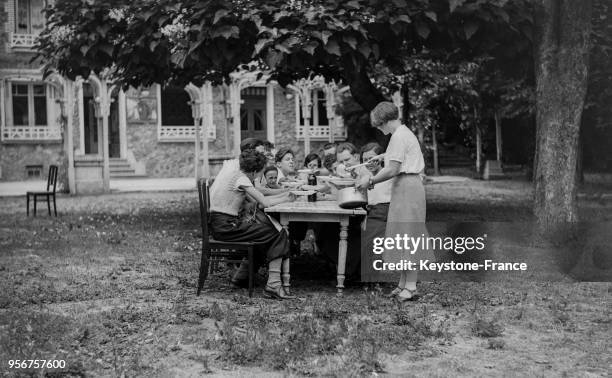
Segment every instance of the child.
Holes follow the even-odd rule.
[[[277,181],[278,177],[278,169],[274,166],[269,166],[264,169],[263,176],[264,174],[266,184],[265,187],[272,189],[277,189],[281,188]]]
[[[338,165],[337,159],[335,154],[331,155],[326,155],[324,158],[323,166],[327,169],[330,175],[337,175],[336,172],[336,168]]]

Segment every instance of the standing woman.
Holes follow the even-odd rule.
[[[388,180],[392,180],[391,196],[385,232],[385,236],[394,238],[398,235],[412,237],[428,236],[425,226],[426,210],[425,192],[420,174],[424,169],[424,159],[416,136],[400,121],[398,108],[392,102],[381,102],[370,113],[372,126],[377,128],[386,135],[392,134],[389,144],[385,153],[384,166],[376,175],[362,175],[358,180],[356,186],[359,190],[373,187]],[[400,301],[414,300],[417,296],[416,288],[417,276],[417,270],[402,270],[398,287],[391,292]],[[433,254],[428,249],[422,250],[413,251],[402,251],[401,259],[412,261],[418,266],[420,260],[428,259],[433,261]]]

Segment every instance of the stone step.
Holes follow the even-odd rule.
[[[143,178],[148,177],[145,175],[137,175],[133,172],[111,172],[111,178]]]

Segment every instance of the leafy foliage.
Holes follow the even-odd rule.
[[[358,102],[367,110],[383,98],[370,83],[369,73],[375,65],[383,63],[393,71],[404,67],[402,51],[419,51],[425,47],[453,59],[461,59],[488,51],[494,56],[517,56],[516,52],[528,50],[531,31],[530,9],[527,0],[508,1],[504,0],[356,0],[348,1],[312,0],[296,1],[276,0],[256,1],[252,0],[162,1],[138,0],[134,2],[122,0],[58,0],[54,6],[47,8],[48,23],[39,40],[40,57],[44,58],[48,69],[54,68],[68,77],[86,76],[91,72],[107,74],[125,85],[144,85],[171,80],[182,83],[209,80],[218,83],[228,79],[230,73],[241,66],[254,61],[266,64],[273,77],[283,85],[311,73],[321,74],[330,79],[342,79],[349,84]]]

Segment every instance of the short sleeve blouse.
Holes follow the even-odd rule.
[[[415,174],[421,173],[425,167],[424,160],[418,140],[414,134],[404,125],[402,125],[396,129],[392,135],[388,146],[385,153],[385,163],[388,167],[389,161],[396,161],[401,164],[400,171],[402,173]]]

